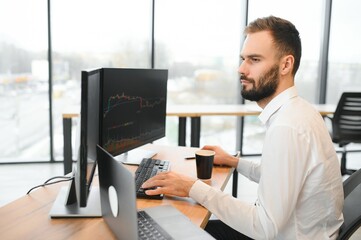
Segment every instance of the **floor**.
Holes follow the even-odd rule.
[[[55,176],[59,176],[64,175],[63,164],[61,163],[41,163],[33,164],[28,163],[24,164],[4,164],[0,165],[0,207],[14,200],[23,196],[33,187],[44,183],[48,179]]]
[[[63,163],[39,163],[37,164],[16,164],[0,165],[0,207],[16,199],[25,195],[33,187],[41,184],[48,179],[55,176],[59,176],[63,175]],[[238,198],[249,202],[253,202],[256,200],[257,192],[257,185],[241,175],[239,175],[238,184]],[[361,168],[361,153],[350,153],[348,156],[348,167],[357,169]],[[226,186],[225,192],[232,193],[232,178]],[[351,239],[361,239],[361,228],[360,228]],[[259,161],[259,157],[249,157],[247,158],[253,161]],[[213,215],[211,218],[215,218]]]

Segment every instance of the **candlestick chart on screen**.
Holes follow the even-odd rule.
[[[154,136],[157,136],[165,131],[164,124],[158,124],[164,122],[166,98],[159,96],[138,96],[125,92],[121,92],[104,97],[103,108],[103,126],[107,126],[103,130],[103,146],[111,153],[116,153],[125,149],[131,149],[134,147],[141,145],[144,139],[150,139]]]

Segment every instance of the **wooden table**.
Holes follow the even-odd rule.
[[[226,104],[222,105],[178,105],[170,106],[167,110],[167,116],[178,116],[178,146],[186,146],[186,128],[187,116],[191,121],[190,144],[191,147],[200,147],[201,118],[201,117],[206,116],[252,116],[257,115],[261,112],[261,108],[256,105],[239,105],[241,104],[231,105]]]
[[[52,185],[36,190],[25,196],[0,208],[0,239],[112,239],[111,231],[108,228],[102,218],[80,218],[50,219],[49,212],[61,186],[65,184],[58,184]],[[201,227],[204,228],[210,216],[210,212],[190,198],[181,198],[165,196],[164,200],[137,199],[137,209],[153,206],[170,204],[174,206],[188,217],[192,222]],[[171,167],[172,171],[181,172],[191,176],[196,176],[196,168],[194,160],[185,160],[183,157],[192,156],[197,148],[169,146],[159,146],[150,144],[143,147],[149,149],[155,150],[159,153],[154,157],[161,159],[165,159],[171,161]],[[214,167],[211,180],[207,183],[223,191],[234,169],[226,167]],[[127,166],[131,171],[135,170],[136,166]],[[97,177],[93,182],[97,184]]]

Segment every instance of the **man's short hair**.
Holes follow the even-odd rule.
[[[244,33],[246,34],[259,32],[262,31],[269,31],[273,38],[274,43],[278,51],[277,57],[280,58],[286,55],[293,55],[294,59],[294,66],[292,72],[293,75],[295,75],[299,67],[302,52],[301,41],[298,30],[296,28],[290,21],[280,18],[273,16],[268,16],[270,17],[259,18],[250,23],[245,29]]]

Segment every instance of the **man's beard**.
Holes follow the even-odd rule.
[[[251,78],[247,78],[243,75],[241,75],[241,79],[243,79],[248,81],[253,84],[253,88],[249,90],[244,89],[244,87],[242,88],[241,93],[242,97],[245,99],[252,101],[256,101],[256,102],[266,98],[269,97],[274,94],[277,88],[279,80],[279,67],[278,65],[274,65],[270,70],[261,76],[260,77],[258,82],[258,86],[256,86],[255,81],[255,80]]]

